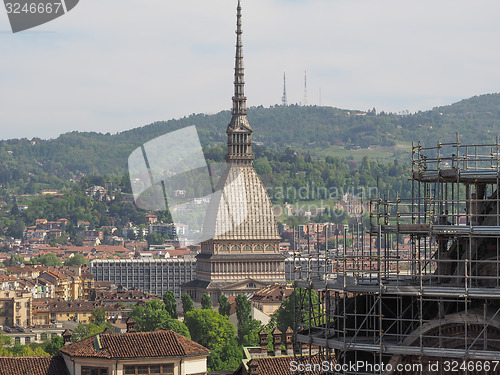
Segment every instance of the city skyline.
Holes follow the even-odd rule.
[[[34,29],[16,34],[11,33],[6,12],[0,16],[0,47],[4,53],[0,65],[0,79],[4,88],[0,97],[3,119],[1,139],[27,137],[53,138],[72,130],[116,133],[158,121],[186,116],[192,113],[214,113],[229,109],[233,83],[227,74],[234,58],[234,2],[223,0],[201,3],[191,0],[179,3],[165,3],[158,0],[98,3],[90,0],[80,3],[74,10],[63,17]],[[242,2],[243,10],[248,16],[244,34],[248,106],[281,104],[284,71],[287,77],[288,104],[302,103],[304,94],[304,71],[307,70],[308,105],[320,104],[348,109],[368,110],[374,107],[379,111],[393,112],[426,110],[476,95],[495,92],[500,77],[496,68],[500,62],[500,53],[493,47],[500,27],[495,18],[500,5],[489,2],[444,1],[403,4],[394,0],[368,1],[311,1],[257,0]]]

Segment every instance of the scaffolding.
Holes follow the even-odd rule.
[[[500,144],[462,144],[458,136],[456,141],[425,148],[421,143],[412,145],[411,192],[403,197],[378,192],[378,197],[370,201],[369,227],[365,228],[363,222],[350,247],[346,243],[346,233],[329,248],[327,239],[324,246],[297,248],[295,252],[297,259],[310,259],[309,266],[302,261],[296,268],[296,287],[305,290],[296,301],[296,347],[317,348],[322,356],[338,365],[332,373],[353,374],[500,374],[500,233]],[[362,367],[351,367],[356,362]]]

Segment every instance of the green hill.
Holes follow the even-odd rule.
[[[405,115],[372,111],[364,112],[347,110],[329,107],[307,106],[277,106],[269,108],[257,107],[248,109],[249,120],[254,129],[254,141],[263,144],[265,148],[279,152],[284,149],[291,148],[302,154],[324,159],[329,156],[358,160],[368,154],[372,159],[409,161],[409,155],[411,142],[421,141],[425,144],[436,144],[437,140],[446,141],[454,140],[457,132],[469,143],[494,142],[500,130],[500,94],[488,94],[470,98],[448,106],[438,107],[428,111]],[[126,173],[128,154],[143,143],[167,132],[196,124],[202,145],[211,149],[208,153],[219,158],[224,154],[225,130],[231,116],[229,110],[213,115],[196,114],[179,119],[155,123],[113,135],[96,133],[70,132],[52,140],[29,139],[0,140],[0,183],[4,188],[22,184],[24,192],[34,192],[43,187],[62,187],[70,178],[77,178],[83,174],[99,174],[122,175]]]

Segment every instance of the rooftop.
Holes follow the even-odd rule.
[[[92,336],[81,341],[61,348],[60,352],[75,357],[118,359],[145,358],[183,357],[188,356],[205,356],[209,354],[209,350],[202,346],[173,331],[167,330],[159,330],[152,332],[112,333],[105,333]]]
[[[307,356],[286,356],[270,357],[254,358],[248,361],[246,365],[241,365],[239,369],[233,375],[239,375],[252,373],[259,374],[288,375],[303,373],[297,371],[299,365],[310,365],[310,367],[306,367],[305,373],[312,375],[319,375],[325,373],[318,368],[322,363],[322,359],[317,355],[312,355],[311,357]]]
[[[292,294],[293,290],[293,287],[286,284],[274,284],[263,288],[255,293],[250,299],[255,302],[268,303],[274,303],[278,302],[280,303]]]
[[[0,357],[0,375],[24,374],[27,375],[64,375],[68,374],[66,366],[62,357],[57,356],[55,357],[50,357]]]

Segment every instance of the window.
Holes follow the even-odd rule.
[[[31,340],[31,338],[29,337],[25,337],[25,345],[26,345],[30,344]]]
[[[161,366],[159,365],[155,365],[157,366],[150,366],[150,374],[161,374]]]
[[[125,375],[147,375],[151,374],[168,375],[174,375],[174,364],[163,364],[161,365],[136,365],[124,366],[124,370]]]
[[[108,370],[107,368],[97,367],[82,367],[81,372],[82,375],[108,375]]]

